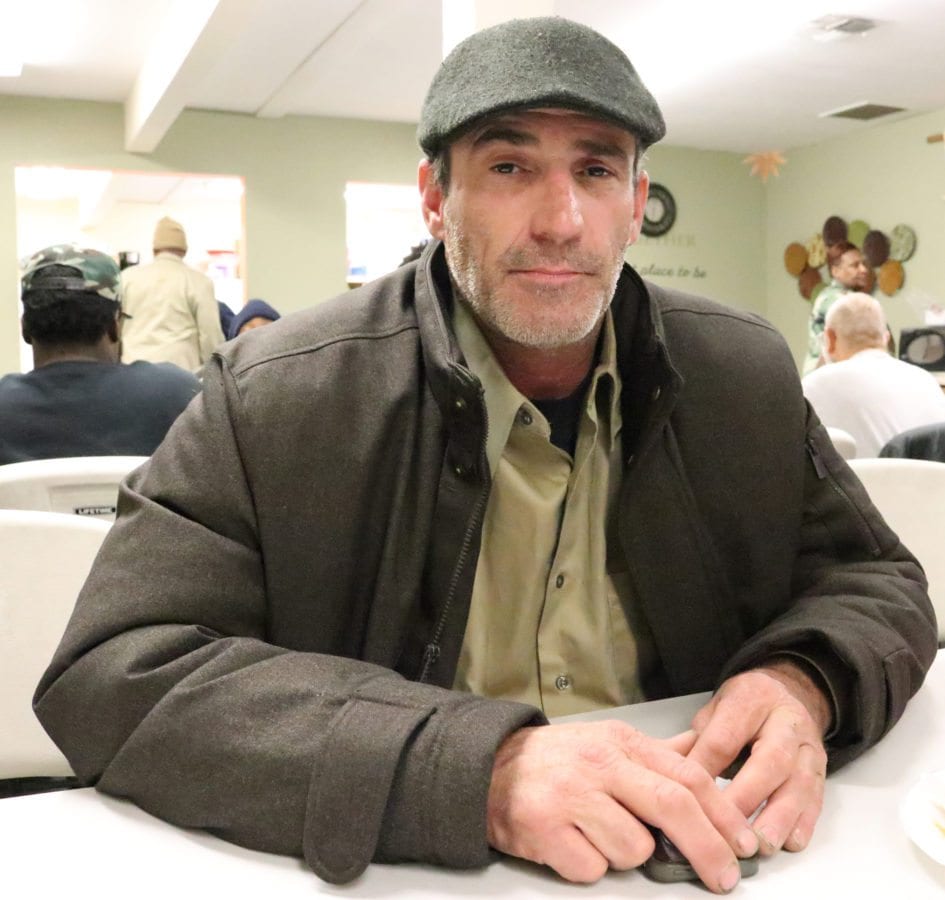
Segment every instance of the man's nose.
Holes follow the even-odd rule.
[[[570,172],[553,172],[546,175],[542,180],[539,190],[539,194],[532,218],[532,230],[536,239],[558,242],[567,242],[579,237],[583,228],[583,214],[578,189]]]

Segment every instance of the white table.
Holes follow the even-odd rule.
[[[146,814],[133,805],[87,789],[0,800],[0,895],[4,898],[132,898],[136,900],[245,900],[331,897],[400,899],[498,896],[516,898],[697,898],[711,896],[695,884],[660,885],[647,880],[639,872],[611,873],[593,887],[571,886],[540,867],[509,859],[472,872],[454,872],[419,865],[371,866],[360,879],[346,886],[332,886],[318,880],[301,861],[242,849],[203,833],[176,828]],[[945,896],[945,869],[928,858],[909,841],[898,821],[899,800],[922,773],[945,768],[945,655],[940,655],[924,687],[911,703],[902,720],[878,746],[828,780],[825,808],[812,844],[801,854],[782,853],[761,863],[760,873],[743,881],[732,896],[770,900],[922,899]],[[685,727],[702,698],[696,695],[609,711],[654,735],[667,736]]]

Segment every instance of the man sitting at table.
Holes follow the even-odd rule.
[[[7,374],[0,379],[0,464],[64,457],[111,455],[150,456],[175,420],[201,388],[196,377],[168,363],[137,362],[123,365],[120,360],[122,325],[125,315],[121,306],[119,265],[105,253],[62,243],[42,249],[29,259],[22,278],[22,336],[32,349],[34,368],[31,372]]]
[[[921,569],[876,512],[804,401],[790,352],[776,331],[757,317],[644,283],[622,257],[639,233],[649,185],[640,156],[665,131],[661,112],[622,51],[594,31],[557,17],[509,22],[469,37],[444,61],[429,90],[419,126],[421,207],[434,240],[417,261],[328,304],[288,317],[222,347],[207,368],[203,393],[152,460],[123,490],[120,510],[36,698],[37,715],[83,779],[165,818],[265,851],[300,854],[326,880],[350,881],[373,859],[482,866],[492,848],[549,865],[569,880],[588,881],[641,864],[654,849],[648,824],[664,829],[712,891],[730,891],[739,879],[738,857],[806,846],[821,808],[825,770],[855,757],[893,727],[935,655],[936,628]],[[552,715],[714,689],[685,734],[659,741],[616,722],[540,726]],[[713,780],[745,750],[751,755],[724,793]]]

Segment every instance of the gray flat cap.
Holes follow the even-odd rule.
[[[515,108],[549,106],[573,109],[610,120],[632,132],[644,148],[665,135],[665,124],[659,107],[622,50],[599,33],[581,24],[556,16],[512,20],[475,33],[455,47],[439,67],[426,96],[418,129],[418,144],[432,158],[457,131],[485,115]]]

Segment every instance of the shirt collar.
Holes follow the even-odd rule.
[[[849,357],[844,361],[848,361],[853,359],[871,357],[888,358],[892,358],[886,349],[875,347],[868,347],[856,352]]]
[[[455,297],[452,310],[453,326],[458,345],[469,369],[482,383],[487,417],[486,453],[491,473],[495,471],[503,452],[515,419],[524,404],[535,414],[541,415],[525,396],[520,393],[508,379],[469,309],[459,297]],[[599,397],[607,397],[609,420],[614,425],[613,438],[620,430],[620,381],[617,364],[616,337],[612,313],[609,307],[605,315],[600,352],[588,394],[587,411],[596,422]],[[602,388],[603,383],[609,383],[611,387],[606,393]]]

